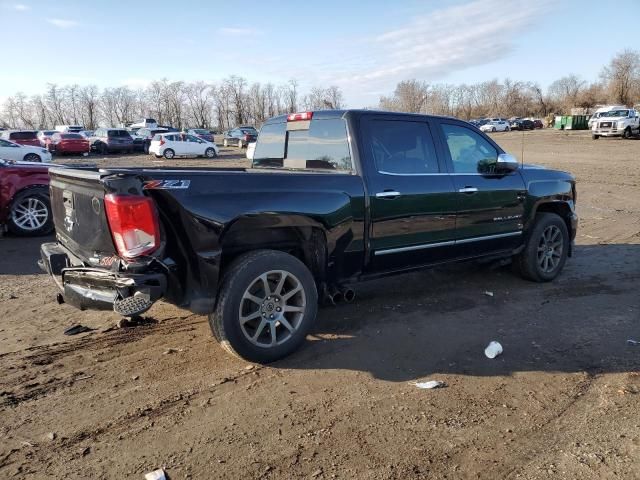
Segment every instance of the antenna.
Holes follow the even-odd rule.
[[[521,151],[521,166],[523,169],[524,165],[524,141],[525,133],[524,128],[522,128],[522,132]]]

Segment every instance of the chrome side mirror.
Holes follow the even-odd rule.
[[[498,155],[496,163],[496,170],[503,172],[511,172],[517,170],[519,166],[519,161],[512,154],[505,153]]]

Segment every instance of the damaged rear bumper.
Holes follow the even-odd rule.
[[[58,243],[46,243],[41,246],[41,259],[38,263],[43,270],[52,276],[60,291],[58,298],[59,303],[67,303],[81,310],[91,309],[96,310],[113,310],[122,315],[127,316],[139,315],[150,308],[153,303],[164,295],[167,285],[166,275],[159,273],[133,273],[115,272],[103,269],[80,266],[75,266],[70,253]]]

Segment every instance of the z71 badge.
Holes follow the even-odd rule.
[[[143,190],[155,189],[188,189],[190,185],[190,180],[151,180],[144,183]]]

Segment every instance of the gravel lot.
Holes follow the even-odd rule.
[[[200,478],[540,479],[557,478],[583,479],[640,478],[640,394],[640,346],[627,346],[627,339],[640,339],[640,140],[591,140],[588,132],[543,131],[494,134],[498,142],[520,158],[524,139],[525,161],[570,171],[577,176],[580,223],[575,254],[557,282],[543,285],[526,282],[511,274],[510,269],[466,264],[358,285],[355,303],[321,310],[316,327],[302,351],[269,367],[253,366],[229,356],[212,340],[206,318],[158,302],[148,314],[144,325],[114,330],[118,316],[102,312],[80,312],[54,301],[55,285],[35,267],[41,240],[0,237],[0,478],[143,478],[144,473],[163,466],[173,479]],[[173,160],[174,165],[247,166],[237,149],[223,149],[218,160]],[[128,157],[90,157],[101,165],[161,165],[167,162],[140,155]],[[483,348],[494,338],[503,344],[504,354],[491,361],[483,356]],[[428,379],[445,381],[447,388],[421,391],[409,382]],[[97,329],[74,337],[64,337],[63,329],[77,322]]]

